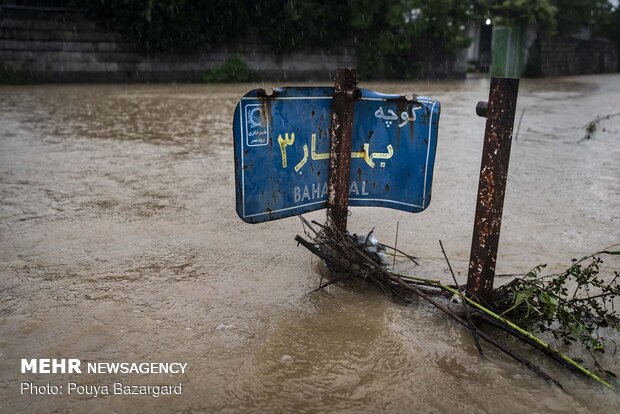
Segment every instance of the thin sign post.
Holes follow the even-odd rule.
[[[338,68],[336,72],[334,92],[332,103],[330,134],[331,135],[328,184],[328,216],[339,231],[346,232],[347,223],[349,190],[353,121],[353,102],[361,98],[361,92],[356,88],[357,83],[355,69],[346,69]]]
[[[487,106],[484,102],[479,103],[476,109],[478,115],[487,117],[480,174],[467,284],[467,292],[469,296],[476,298],[487,304],[493,304],[492,295],[503,208],[510,155],[513,127],[515,115],[519,82],[519,78],[504,78],[492,77],[491,81],[489,99]]]

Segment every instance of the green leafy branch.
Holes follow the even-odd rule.
[[[620,255],[620,251],[601,251],[578,260],[574,258],[572,265],[562,273],[539,276],[545,265],[538,265],[523,277],[515,280],[495,290],[495,305],[502,315],[509,318],[519,325],[528,328],[536,328],[543,332],[549,331],[557,340],[561,340],[565,343],[580,342],[589,350],[604,352],[604,340],[599,333],[599,329],[609,327],[620,330],[620,318],[614,307],[614,301],[620,294],[620,271],[614,271],[612,280],[608,283],[600,275],[600,268],[603,263],[602,256],[609,255]]]

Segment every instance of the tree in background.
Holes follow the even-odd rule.
[[[106,20],[111,27],[125,33],[138,44],[150,51],[161,51],[170,52],[189,51],[209,45],[214,45],[236,41],[245,34],[250,22],[248,1],[224,0],[97,0],[77,0],[81,7]]]
[[[502,1],[492,2],[490,9],[498,24],[510,26],[519,25],[524,25],[529,23],[533,23],[537,24],[545,30],[551,32],[555,31],[556,25],[556,17],[557,9],[553,4],[554,0],[504,0]]]
[[[280,53],[311,48],[329,49],[335,46],[339,46],[349,40],[350,21],[350,11],[347,3],[329,0],[267,0],[259,2],[248,2],[248,13],[251,17],[252,30],[256,32],[261,40],[271,45],[275,53]]]
[[[187,52],[219,45],[250,41],[269,45],[275,54],[312,49],[329,49],[347,45],[355,46],[360,74],[366,79],[379,78],[410,78],[423,74],[428,62],[439,56],[444,57],[468,46],[467,25],[490,16],[499,24],[521,25],[535,22],[544,33],[568,35],[577,32],[585,25],[594,28],[596,33],[617,39],[618,24],[613,25],[614,14],[607,0],[350,0],[341,2],[326,0],[66,0],[66,2],[83,8],[102,18],[113,28],[127,34],[138,44],[152,52]]]
[[[127,34],[138,44],[152,51],[169,51],[180,52],[235,42],[252,37],[271,45],[276,54],[304,48],[317,47],[328,48],[348,34],[348,4],[326,0],[267,0],[263,1],[237,0],[71,0],[83,8],[106,20],[110,26]]]
[[[138,44],[150,51],[180,52],[250,39],[270,45],[275,54],[314,48],[328,49],[348,44],[355,45],[361,73],[365,78],[380,77],[406,78],[419,74],[422,60],[430,53],[449,53],[468,45],[470,40],[465,36],[466,23],[471,18],[480,1],[446,0],[350,0],[346,2],[336,2],[328,0],[267,0],[263,1],[241,0],[68,0],[105,19],[110,26],[127,34]]]
[[[607,0],[551,0],[557,11],[556,15],[557,25],[557,33],[560,35],[570,35],[579,32],[583,27],[590,28],[594,34],[600,34],[611,18],[612,12],[611,3]]]
[[[620,70],[620,4],[610,11],[610,15],[604,25],[601,29],[601,35],[615,42],[616,44],[616,48],[618,51],[618,64],[617,69]]]
[[[419,76],[424,70],[423,62],[431,56],[450,53],[468,46],[471,40],[466,35],[466,24],[478,12],[477,2],[466,2],[458,0],[436,0],[431,2],[420,0],[386,1],[362,0],[350,0],[351,20],[351,28],[356,37],[358,62],[361,75],[366,79],[379,78],[393,78],[404,79]]]
[[[545,34],[552,35],[568,36],[579,32],[584,28],[590,28],[593,33],[605,35],[609,23],[612,17],[612,7],[609,0],[501,0],[490,2],[490,9],[493,15],[498,17],[498,23],[509,25],[520,25],[530,23],[536,23]]]

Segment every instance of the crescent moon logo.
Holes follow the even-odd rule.
[[[257,107],[253,109],[248,113],[248,117],[247,121],[249,127],[254,128],[260,127],[262,125],[261,114],[261,109]]]

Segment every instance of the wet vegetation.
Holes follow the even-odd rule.
[[[455,285],[446,285],[439,281],[395,273],[386,267],[385,252],[397,253],[417,263],[413,257],[393,247],[378,243],[370,233],[364,237],[341,232],[329,221],[325,224],[309,222],[302,218],[307,239],[298,235],[295,240],[322,260],[329,271],[329,275],[322,275],[317,292],[335,283],[375,285],[391,298],[405,304],[412,302],[412,297],[421,298],[465,327],[472,333],[481,356],[483,352],[478,339],[482,339],[526,366],[539,376],[561,387],[559,383],[525,357],[488,334],[474,320],[494,326],[529,345],[576,373],[590,378],[611,389],[616,375],[599,364],[593,352],[603,352],[608,341],[601,331],[607,329],[620,330],[620,320],[613,303],[620,297],[620,271],[614,271],[612,281],[606,281],[600,273],[603,256],[618,256],[620,251],[606,250],[573,261],[572,265],[563,273],[544,276],[538,275],[545,265],[538,266],[525,275],[495,290],[493,306],[484,305],[465,294],[452,274]],[[559,350],[559,345],[578,342],[584,345],[593,357],[595,370],[591,370]],[[535,334],[549,331],[558,342],[555,346]],[[446,299],[451,296],[450,302],[461,304],[459,309],[450,308]],[[451,266],[441,244],[450,271]]]
[[[254,77],[244,61],[238,56],[229,57],[222,65],[217,65],[205,73],[202,80],[207,83],[220,83],[243,82],[251,81]]]
[[[605,115],[599,116],[594,119],[583,126],[585,133],[584,137],[577,142],[588,140],[593,138],[594,134],[598,131],[600,123],[609,119],[620,116],[620,112],[616,112],[618,113],[613,113]],[[604,127],[602,131],[605,131]]]
[[[490,2],[481,0],[436,0],[431,2],[422,0],[349,0],[345,2],[334,2],[327,0],[269,0],[258,2],[246,0],[169,0],[151,1],[129,0],[67,0],[65,4],[83,8],[113,29],[123,31],[137,44],[150,51],[183,53],[225,44],[258,43],[270,46],[274,54],[306,49],[330,49],[343,46],[353,46],[358,57],[358,69],[363,79],[386,78],[410,78],[423,73],[422,60],[431,61],[468,46],[471,40],[467,35],[467,25],[472,22],[480,22],[490,17],[495,23],[517,25],[536,23],[543,32],[565,35],[578,32],[585,27],[591,27],[595,35],[618,40],[619,9],[614,10],[607,0],[507,0]]]
[[[32,83],[32,81],[12,71],[0,69],[0,84],[25,84]]]
[[[606,281],[600,273],[604,256],[620,255],[620,251],[602,251],[592,255],[586,256],[578,260],[573,258],[573,264],[563,272],[558,274],[540,275],[545,265],[539,265],[525,275],[495,290],[495,305],[498,311],[525,328],[552,333],[554,338],[568,344],[575,341],[579,342],[590,350],[601,351],[605,349],[605,338],[600,332],[600,328],[620,329],[620,320],[614,306],[614,300],[620,296],[620,271],[614,271],[612,281]]]

